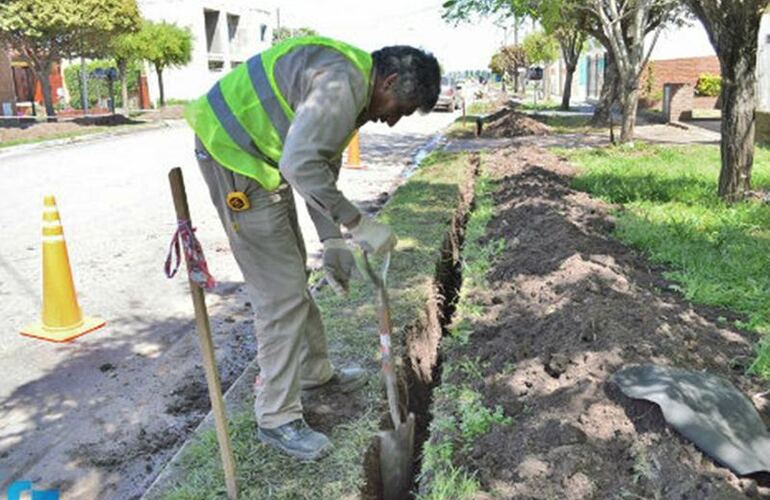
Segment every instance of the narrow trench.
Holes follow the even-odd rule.
[[[413,464],[412,491],[417,491],[418,473],[420,469],[423,445],[429,439],[429,428],[432,418],[430,411],[433,390],[441,383],[442,363],[439,344],[452,320],[462,283],[462,251],[467,221],[474,207],[473,201],[475,181],[481,160],[477,153],[469,157],[468,179],[461,189],[459,204],[445,234],[435,268],[433,290],[424,307],[424,317],[407,327],[403,346],[401,382],[402,398],[410,412],[414,413],[416,419],[415,442]],[[364,465],[367,480],[361,497],[367,499],[382,499],[383,495],[379,467],[379,451],[376,437],[365,454]],[[389,416],[383,414],[380,425],[383,430],[392,428]]]

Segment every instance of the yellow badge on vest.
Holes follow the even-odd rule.
[[[232,210],[236,212],[239,212],[247,210],[250,208],[250,203],[248,198],[246,194],[242,192],[238,191],[228,192],[226,199],[227,206]]]

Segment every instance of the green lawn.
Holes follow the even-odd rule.
[[[717,183],[720,166],[720,152],[718,146],[664,146],[638,145],[634,148],[610,148],[563,151],[582,171],[574,181],[574,187],[613,203],[619,204],[616,234],[621,240],[643,250],[653,262],[665,264],[669,270],[666,274],[686,298],[697,303],[721,306],[744,315],[746,319],[737,325],[758,333],[757,358],[749,370],[770,379],[770,254],[770,205],[754,201],[726,205],[717,197]],[[770,150],[757,147],[751,186],[756,190],[770,190]]]
[[[71,139],[85,135],[89,135],[106,131],[109,127],[97,126],[89,126],[79,130],[58,133],[47,135],[42,137],[14,139],[0,142],[0,148],[36,143],[52,140],[65,139]]]

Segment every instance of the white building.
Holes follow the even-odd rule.
[[[143,18],[157,22],[164,21],[191,29],[193,37],[193,49],[191,63],[181,68],[168,68],[163,71],[163,78],[165,99],[194,99],[206,92],[225,72],[243,62],[256,53],[270,47],[272,38],[273,12],[265,3],[261,7],[253,0],[137,0]],[[155,103],[159,97],[157,75],[153,67],[147,66],[150,100]]]

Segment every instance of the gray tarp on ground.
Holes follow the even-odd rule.
[[[770,435],[756,409],[749,399],[739,391],[728,381],[715,375],[656,365],[643,365],[624,368],[615,373],[611,379],[630,398],[648,400],[659,405],[667,422],[704,452],[718,462],[740,475],[744,475],[762,471],[770,471]]]

